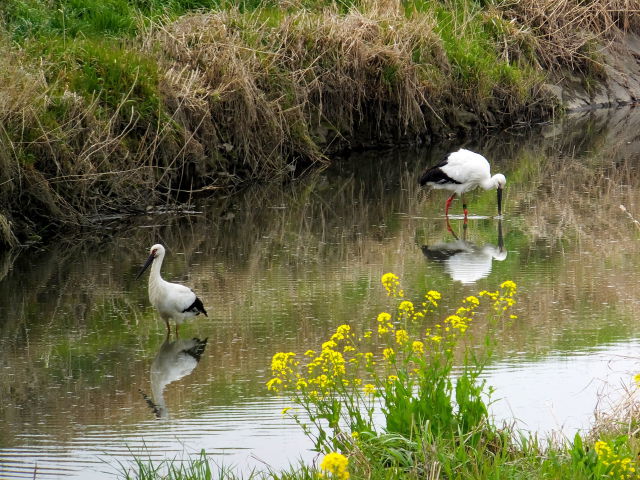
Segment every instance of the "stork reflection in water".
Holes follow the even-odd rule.
[[[474,243],[466,241],[467,225],[463,227],[463,238],[459,239],[448,223],[447,228],[454,235],[455,241],[435,244],[430,246],[424,244],[421,248],[424,256],[431,261],[442,264],[446,273],[454,280],[466,284],[471,284],[490,275],[493,260],[502,261],[507,258],[507,251],[504,245],[502,226],[502,221],[498,219],[498,234],[497,245],[487,244],[480,246]]]
[[[150,370],[150,379],[152,395],[150,399],[144,392],[140,391],[157,418],[168,418],[168,411],[164,397],[164,390],[170,384],[190,374],[199,363],[207,343],[207,337],[203,341],[198,338],[169,340],[168,334],[152,362]]]

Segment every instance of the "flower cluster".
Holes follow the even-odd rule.
[[[320,465],[321,470],[329,474],[333,478],[340,480],[348,480],[350,476],[348,469],[348,458],[341,454],[336,452],[331,452],[325,456]],[[323,478],[326,475],[322,474]]]
[[[271,368],[274,376],[267,384],[267,388],[270,390],[277,391],[282,388],[285,389],[289,387],[288,383],[283,381],[294,375],[294,368],[298,366],[299,362],[294,359],[296,354],[292,352],[280,352],[273,355]]]
[[[322,420],[327,422],[337,436],[345,425],[353,432],[375,432],[374,401],[387,402],[389,415],[397,410],[392,397],[406,395],[401,392],[414,392],[420,384],[427,388],[444,375],[448,375],[453,364],[453,352],[458,340],[464,336],[483,304],[500,314],[515,304],[516,285],[512,282],[503,282],[500,290],[493,292],[483,291],[477,296],[468,296],[454,313],[428,328],[424,326],[425,316],[437,309],[441,294],[434,290],[429,290],[420,304],[405,299],[397,276],[388,273],[383,275],[381,281],[389,296],[397,300],[396,307],[378,314],[370,328],[358,335],[350,325],[340,325],[319,350],[307,350],[299,361],[294,352],[281,352],[274,355],[271,366],[273,376],[267,383],[267,389],[277,392],[289,392],[293,402],[306,410],[319,431],[316,447],[326,452],[335,447],[324,432]],[[398,416],[411,423],[413,414],[403,415],[398,411]],[[423,411],[418,413],[422,423],[425,419]],[[428,403],[440,399],[425,397]],[[419,409],[420,402],[412,402]],[[302,425],[308,433],[308,426]]]
[[[598,456],[599,461],[605,466],[609,468],[607,477],[621,480],[635,478],[635,465],[631,458],[627,457],[622,457],[617,453],[613,449],[606,441],[597,441],[594,446],[594,448]]]
[[[273,376],[266,384],[268,389],[273,391],[292,390],[302,391],[313,397],[321,397],[331,393],[339,387],[349,386],[353,382],[360,386],[362,380],[356,379],[347,379],[347,359],[353,360],[353,353],[356,349],[354,345],[354,335],[349,325],[340,325],[330,339],[322,344],[320,354],[313,350],[307,350],[304,355],[308,360],[302,369],[297,368],[301,363],[295,359],[295,353],[277,353],[273,356],[271,368]]]
[[[509,280],[504,282],[500,285],[501,291],[492,292],[482,291],[478,295],[489,297],[493,302],[493,309],[497,312],[501,312],[506,311],[515,304],[515,300],[513,297],[515,296],[517,289],[515,282]],[[518,318],[514,315],[511,315],[512,319]]]
[[[400,298],[404,296],[404,291],[400,288],[400,284],[399,279],[395,274],[391,273],[387,273],[382,276],[381,281],[389,296],[397,298]]]

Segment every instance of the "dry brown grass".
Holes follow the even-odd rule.
[[[567,68],[580,70],[584,73],[598,66],[598,50],[606,43],[622,33],[629,31],[638,31],[640,24],[640,2],[636,0],[604,0],[585,2],[573,0],[515,0],[503,7],[506,18],[516,19],[516,24],[524,26],[531,35],[530,40],[534,42],[536,54],[544,68],[553,69]]]
[[[428,96],[443,93],[428,91],[442,84],[447,70],[446,59],[428,16],[414,23],[397,16],[373,18],[356,12],[344,16],[328,11],[321,15],[303,11],[291,15],[273,27],[257,16],[242,16],[232,11],[187,16],[149,33],[147,45],[159,48],[166,63],[164,90],[178,118],[191,120],[187,127],[207,152],[213,154],[216,146],[227,145],[230,152],[250,163],[258,156],[268,163],[275,157],[305,156],[319,160],[322,154],[318,146],[356,144],[379,134],[395,138],[424,131],[426,124],[423,111],[430,106]],[[417,48],[434,53],[430,67],[412,62],[412,51]],[[433,75],[432,82],[425,82],[426,73]],[[230,114],[234,123],[222,121]]]

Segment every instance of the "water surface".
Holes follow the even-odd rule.
[[[517,421],[521,428],[542,433],[561,428],[565,435],[590,426],[597,403],[615,400],[637,370],[640,326],[637,317],[639,300],[640,229],[619,207],[620,203],[640,219],[640,139],[640,116],[634,111],[601,112],[530,131],[501,132],[463,146],[483,152],[508,179],[503,220],[496,220],[495,191],[469,194],[470,219],[465,230],[459,202],[453,203],[450,234],[443,215],[446,192],[420,192],[415,181],[423,168],[460,144],[448,143],[429,149],[409,149],[354,154],[329,169],[283,185],[256,186],[239,195],[216,201],[199,200],[192,209],[179,215],[157,214],[105,226],[107,235],[58,240],[44,247],[0,255],[0,477],[93,479],[113,477],[136,456],[155,460],[183,458],[203,449],[217,461],[246,472],[253,468],[283,468],[301,458],[312,462],[311,444],[294,423],[279,414],[288,401],[265,392],[271,356],[278,351],[304,351],[317,346],[339,323],[366,324],[388,304],[378,279],[389,270],[400,276],[410,297],[435,288],[444,294],[441,316],[466,296],[511,279],[519,285],[518,320],[500,325],[495,358],[485,375],[495,388],[493,413],[498,420]],[[181,327],[181,339],[208,338],[200,361],[161,388],[152,384],[154,360],[163,349],[166,328],[149,306],[145,281],[134,279],[153,242],[167,245],[163,276],[193,286],[209,310],[209,318],[200,317]],[[145,397],[164,407],[154,413]]]

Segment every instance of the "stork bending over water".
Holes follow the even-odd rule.
[[[465,149],[461,149],[455,152],[450,153],[444,161],[426,170],[419,179],[420,186],[428,185],[435,189],[445,189],[453,192],[446,202],[445,207],[445,215],[448,216],[449,206],[457,193],[462,199],[465,220],[468,214],[466,202],[464,198],[464,193],[479,186],[486,190],[497,188],[498,215],[502,215],[502,191],[506,183],[505,175],[499,174],[491,176],[489,162],[481,155]]]
[[[160,271],[165,254],[165,249],[161,244],[156,244],[151,247],[149,256],[136,278],[139,278],[146,269],[151,265],[151,271],[149,277],[149,298],[151,303],[158,312],[166,324],[168,333],[170,333],[170,326],[169,321],[172,320],[176,323],[176,337],[178,333],[178,326],[187,319],[201,313],[208,316],[202,302],[190,288],[182,285],[165,281],[161,276]]]

